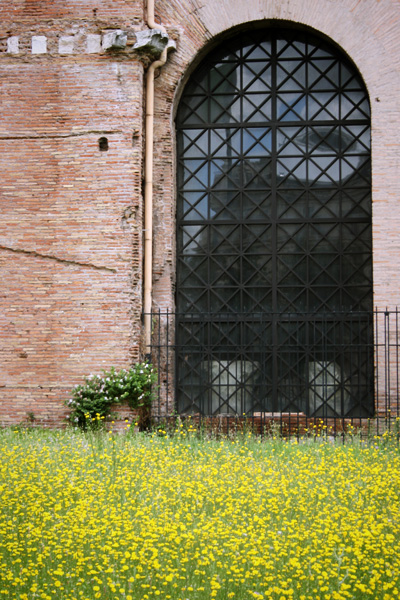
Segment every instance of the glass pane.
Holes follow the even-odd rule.
[[[306,97],[302,92],[294,93],[287,93],[281,92],[276,100],[276,110],[278,119],[282,121],[295,121],[304,120],[306,117]]]
[[[313,119],[327,121],[334,120],[338,120],[340,116],[339,107],[340,105],[338,93],[320,92],[316,92],[309,95],[307,100],[308,118]]]
[[[209,251],[219,254],[232,254],[238,246],[240,248],[240,241],[241,229],[239,225],[213,225],[209,227]]]
[[[331,155],[339,153],[343,144],[342,143],[342,135],[340,127],[329,127],[318,125],[308,128],[307,135],[309,153],[310,151],[315,155]]]
[[[254,157],[262,157],[270,155],[271,151],[272,138],[271,129],[261,128],[247,128],[242,130],[243,140],[242,138],[243,148],[243,155]]]
[[[336,89],[340,84],[340,79],[339,64],[337,60],[333,59],[319,59],[307,64],[308,68],[307,70],[308,78],[308,86],[314,90],[328,91],[332,89]]]
[[[314,254],[310,259],[308,263],[308,275],[310,283],[314,285],[323,284],[333,284],[337,285],[340,284],[342,273],[342,258],[333,253],[328,253],[324,254],[320,253],[321,254]]]
[[[242,195],[242,218],[250,220],[264,220],[262,221],[270,220],[271,216],[272,196],[268,191],[262,191],[252,190],[248,193]]]
[[[309,193],[308,214],[311,217],[318,219],[323,218],[325,219],[336,220],[341,216],[342,194],[335,189],[330,189],[326,186],[315,186],[312,193]]]
[[[307,225],[297,224],[289,224],[285,225],[280,225],[277,229],[277,250],[279,254],[301,254],[307,251],[308,247],[308,239],[309,229]]]
[[[252,93],[242,98],[242,121],[246,122],[269,122],[272,115],[271,111],[272,107],[271,99],[264,94]]]
[[[242,66],[242,89],[247,93],[254,92],[252,93],[260,92],[258,93],[269,94],[271,87],[271,68],[269,64],[264,62],[250,62]]]
[[[241,228],[241,244],[242,252],[248,255],[257,255],[261,256],[265,254],[270,254],[272,249],[271,244],[271,226],[267,224],[258,225],[249,223]]]
[[[362,90],[365,94],[365,88],[360,77],[359,77],[357,73],[346,64],[342,63],[340,66],[341,80],[341,85],[347,89],[345,90]]]
[[[283,61],[277,65],[277,70],[276,74],[277,82],[277,88],[281,91],[291,91],[304,90],[306,83],[306,67],[303,62],[291,60],[293,61]]]
[[[330,223],[319,223],[317,222],[308,226],[308,231],[307,235],[308,239],[308,248],[314,254],[312,255],[323,253],[337,253],[341,251],[343,229],[341,225]]]
[[[360,219],[369,219],[371,212],[371,196],[369,190],[355,189],[348,193],[342,193],[342,213],[344,217],[349,216]]]
[[[199,254],[204,254],[208,247],[207,232],[207,228],[196,225],[188,225],[181,228],[180,234],[178,240],[180,251],[184,254],[188,254],[192,255]]]
[[[277,185],[285,187],[299,187],[306,185],[307,181],[307,162],[305,158],[301,157],[281,157],[277,162]]]
[[[220,95],[215,95],[209,100],[210,112],[210,118],[211,122],[220,123],[234,123],[240,121],[240,98],[230,95]]]
[[[302,58],[305,54],[306,50],[306,44],[298,40],[277,39],[276,43],[277,49],[277,53],[280,58],[293,58],[301,56]]]
[[[192,159],[188,159],[182,162],[183,168],[183,188],[185,191],[200,190],[208,185],[208,178],[209,166],[207,161]]]
[[[287,255],[279,255],[277,261],[277,276],[279,284],[288,285],[302,285],[307,282],[308,277],[308,273],[307,269],[308,265],[308,261],[303,254],[291,254]]]
[[[344,151],[348,154],[365,154],[369,155],[370,149],[370,134],[369,127],[364,125],[347,125],[346,127],[342,127],[340,132],[341,144]]]
[[[354,155],[349,155],[341,161],[342,180],[343,180],[347,187],[366,187],[370,178],[370,163],[369,158],[364,155],[360,156]]]
[[[362,91],[350,91],[341,95],[341,118],[358,119],[364,120],[369,117],[369,103],[365,95]]]
[[[303,286],[299,287],[290,286],[288,287],[280,286],[277,293],[277,308],[278,312],[301,313],[306,313],[309,309],[307,303],[307,293]]]
[[[269,189],[271,186],[271,161],[264,159],[247,159],[242,162],[243,178],[243,184],[247,190],[252,190]]]
[[[303,219],[308,216],[308,195],[306,192],[288,189],[282,189],[276,196],[276,203],[277,217],[281,220],[293,220],[298,221]]]
[[[342,259],[342,268],[343,278],[346,284],[358,284],[356,283],[365,284],[367,281],[372,282],[372,260],[369,252],[364,254],[360,254],[344,255]]]
[[[280,127],[277,132],[277,150],[280,156],[295,156],[302,155],[307,152],[307,130],[303,127]]]
[[[196,97],[188,99],[182,103],[182,107],[180,111],[180,119],[183,124],[188,125],[200,125],[202,126],[209,121],[208,117],[209,107],[209,103],[208,98],[205,100],[203,96],[199,97]]]
[[[210,72],[210,92],[213,94],[227,94],[232,95],[236,93],[240,87],[240,69],[233,63],[218,63]]]
[[[212,260],[210,263],[210,270],[209,279],[212,287],[237,286],[240,285],[241,279],[241,269],[240,260],[235,256],[219,256],[217,260]]]
[[[236,221],[240,219],[241,207],[241,197],[240,193],[227,191],[210,194],[210,218],[216,220],[223,220]]]
[[[243,47],[242,56],[248,60],[254,61],[257,60],[265,60],[269,58],[271,54],[271,41],[262,41],[255,45],[248,45]]]
[[[180,203],[180,208],[183,208],[182,212],[178,213],[181,218],[188,220],[202,220],[208,218],[208,195],[201,192],[186,192]]]
[[[182,132],[183,150],[186,158],[195,158],[204,157],[208,152],[208,131],[203,129],[191,129]]]
[[[210,162],[210,186],[215,190],[229,190],[236,189],[241,187],[241,175],[240,162],[235,160],[231,159],[215,159]]]
[[[308,163],[308,176],[309,182],[319,187],[327,185],[331,186],[339,183],[341,175],[340,168],[340,162],[335,155],[325,156],[317,155],[313,155]]]
[[[206,285],[209,271],[209,261],[207,257],[201,256],[184,256],[179,262],[179,266],[177,280],[178,284],[181,285],[193,286],[195,281],[198,286],[200,281],[202,281],[202,286]],[[194,281],[192,278],[194,273],[195,275]]]
[[[229,312],[241,312],[241,297],[240,292],[237,291],[237,287],[229,287],[225,286],[221,288],[214,286],[210,292],[210,300],[209,311],[213,313]]]
[[[241,268],[242,270],[242,277],[243,285],[248,286],[261,286],[270,291],[270,287],[272,284],[272,261],[269,256],[261,255],[256,257],[243,255]]]
[[[236,157],[240,154],[241,144],[241,134],[240,130],[234,130],[218,128],[210,131],[210,146],[209,150],[212,155],[216,157],[220,157],[229,158]]]
[[[194,312],[203,311],[205,312],[209,310],[209,297],[207,293],[202,289],[192,289],[188,287],[184,289],[185,291],[179,304],[179,311],[183,313],[186,312]]]

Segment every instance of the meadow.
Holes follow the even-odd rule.
[[[71,429],[63,431],[0,430],[0,598],[24,600],[152,600],[156,598],[175,600],[342,600],[355,599],[388,600],[400,598],[400,455],[398,443],[389,437],[363,442],[355,436],[344,444],[316,436],[287,442],[274,436],[263,440],[244,432],[231,439],[200,438],[180,425],[172,436],[163,433],[137,434],[82,433]]]

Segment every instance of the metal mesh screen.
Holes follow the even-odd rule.
[[[372,287],[369,102],[364,84],[353,66],[333,47],[314,37],[293,31],[255,31],[228,40],[203,63],[192,76],[181,99],[177,117],[178,149],[177,271],[177,385],[179,410],[211,414],[265,410],[349,413],[356,410],[370,415],[372,408],[365,365],[371,362],[369,315],[372,309]],[[362,334],[343,320],[343,312],[364,312],[368,334]],[[350,360],[345,349],[356,345],[358,354],[349,371],[345,365]],[[256,314],[262,315],[263,328],[254,327]],[[310,335],[309,316],[313,316],[314,335]],[[200,330],[194,326],[196,316],[202,317]],[[322,315],[323,329],[318,333],[318,315]],[[191,322],[191,334],[185,325]],[[285,319],[284,314],[297,316]]]

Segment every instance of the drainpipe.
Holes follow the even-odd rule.
[[[152,286],[153,272],[152,268],[153,258],[153,167],[153,144],[154,122],[154,76],[155,70],[163,66],[167,60],[167,48],[165,48],[162,53],[159,59],[152,63],[148,69],[146,77],[146,108],[145,131],[145,179],[144,202],[144,299],[143,303],[144,319],[145,343],[145,351],[147,358],[150,354],[151,348],[151,334]],[[155,23],[154,16],[154,0],[147,0],[147,24],[150,29],[157,29],[166,33],[165,28],[159,24]]]

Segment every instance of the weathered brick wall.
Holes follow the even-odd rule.
[[[92,11],[97,3],[35,2],[1,3],[4,53],[0,57],[2,106],[0,118],[1,201],[0,256],[2,278],[0,318],[1,352],[0,389],[0,423],[22,422],[30,411],[44,424],[60,423],[65,411],[63,404],[73,384],[81,381],[83,376],[111,366],[125,367],[139,358],[142,273],[142,168],[143,64],[129,49],[119,54],[103,51],[101,45],[103,32],[115,28],[125,28],[134,39],[133,29],[143,29],[141,3],[103,2],[96,20]],[[41,36],[43,54],[32,54],[32,35]],[[108,138],[108,151],[99,151],[99,137]],[[61,38],[72,38],[72,44],[61,46],[62,54],[58,51]]]
[[[60,423],[69,389],[84,375],[112,365],[125,366],[140,357],[142,290],[142,197],[141,186],[143,155],[144,70],[148,62],[130,49],[116,54],[102,49],[105,32],[122,28],[133,41],[136,31],[146,29],[144,0],[71,1],[12,0],[0,4],[0,64],[2,109],[0,115],[1,201],[0,260],[2,264],[0,406],[0,423],[21,422],[30,410],[47,424]],[[365,80],[371,98],[372,118],[374,253],[375,304],[381,306],[398,304],[400,281],[398,255],[400,250],[399,163],[400,4],[391,0],[222,0],[218,2],[207,0],[156,0],[156,13],[178,46],[156,80],[154,254],[154,307],[173,308],[175,263],[175,160],[173,119],[180,93],[195,64],[228,30],[256,20],[275,25],[288,21],[311,27],[332,39],[353,59]],[[110,150],[101,153],[97,140],[107,136]]]
[[[31,29],[36,25],[40,30],[48,23],[49,19],[68,19],[81,20],[83,24],[96,20],[101,23],[102,19],[106,19],[106,25],[131,25],[135,23],[141,25],[143,21],[144,9],[143,2],[138,0],[24,0],[12,0],[0,3],[0,18],[5,32],[9,27],[26,22]],[[65,23],[58,23],[58,30],[64,25],[69,25]],[[114,23],[110,22],[114,18]]]

